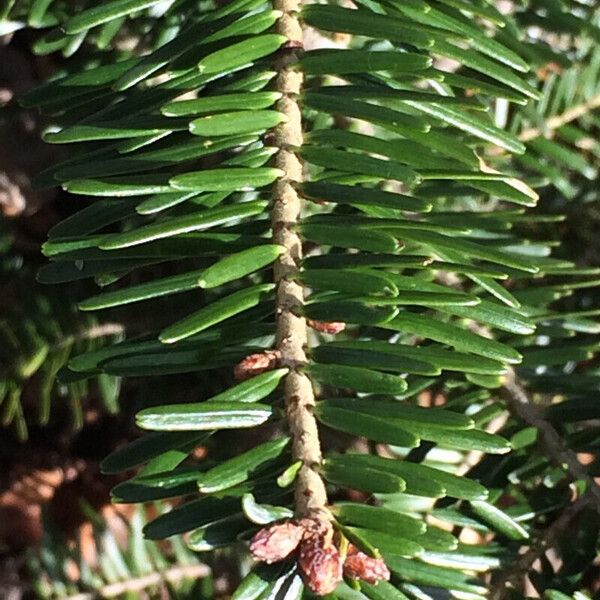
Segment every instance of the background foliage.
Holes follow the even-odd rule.
[[[597,7],[587,2],[361,1],[350,7],[337,2],[304,6],[301,19],[310,27],[299,66],[307,78],[302,96],[307,207],[300,228],[308,252],[299,278],[313,291],[305,308],[307,318],[348,325],[336,336],[311,332],[309,372],[317,386],[326,481],[341,531],[362,548],[379,548],[393,573],[391,584],[338,587],[339,598],[502,597],[509,582],[514,596],[591,597],[598,591],[597,374],[597,190],[600,57]],[[243,0],[218,5],[188,1],[79,3],[47,1],[1,3],[2,30],[21,51],[52,58],[50,81],[4,106],[4,125],[24,110],[42,110],[47,143],[69,145],[68,156],[36,175],[34,189],[62,188],[43,249],[48,264],[21,243],[31,214],[4,220],[2,234],[2,347],[2,418],[25,438],[27,413],[57,431],[51,415],[71,414],[72,427],[58,426],[55,462],[66,480],[98,482],[98,461],[132,433],[131,422],[151,431],[106,457],[102,471],[115,474],[112,498],[123,504],[162,501],[175,508],[134,508],[129,534],[119,536],[94,515],[106,502],[106,488],[83,510],[99,552],[88,571],[72,527],[47,526],[40,548],[28,551],[29,578],[38,596],[61,598],[189,565],[213,569],[199,584],[177,578],[158,592],[153,578],[144,593],[182,598],[231,594],[250,567],[245,542],[260,525],[289,513],[294,464],[285,441],[280,368],[236,384],[232,367],[247,355],[273,347],[275,305],[270,266],[279,252],[270,242],[269,186],[282,175],[270,166],[277,142],[269,132],[282,120],[276,105],[274,61],[284,41],[271,31],[280,15],[266,2]],[[235,597],[246,599],[296,593],[293,570],[275,567],[252,574]],[[8,474],[2,509],[36,505],[48,498],[23,499],[22,475]],[[13,466],[17,442],[2,442],[2,462]],[[82,450],[82,435],[103,440],[96,451]],[[40,435],[36,426],[29,446],[39,453]],[[116,589],[137,598],[139,587]],[[116,399],[122,377],[126,381],[119,405]]]

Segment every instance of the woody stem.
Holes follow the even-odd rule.
[[[283,12],[276,25],[277,31],[288,39],[276,63],[277,75],[275,89],[282,94],[276,108],[286,116],[286,121],[275,129],[275,144],[278,150],[275,156],[275,166],[283,171],[283,175],[274,185],[271,217],[274,242],[287,249],[275,263],[274,276],[277,287],[276,306],[276,346],[281,354],[282,365],[290,368],[289,374],[285,377],[284,388],[286,412],[292,440],[292,460],[302,462],[295,484],[295,510],[298,517],[321,512],[326,513],[327,496],[324,483],[317,469],[322,460],[317,424],[313,412],[315,401],[311,380],[300,369],[306,364],[307,324],[301,315],[304,302],[304,289],[295,277],[299,270],[302,257],[302,242],[294,227],[299,223],[303,201],[293,185],[302,181],[302,165],[296,153],[302,142],[302,119],[297,100],[303,84],[303,74],[292,68],[297,59],[297,52],[302,48],[303,32],[297,16],[302,0],[274,0],[274,8]]]

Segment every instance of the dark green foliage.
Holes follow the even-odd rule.
[[[298,153],[305,162],[306,179],[298,188],[307,201],[298,229],[308,251],[296,278],[310,291],[303,313],[310,320],[347,325],[338,335],[311,333],[305,370],[314,381],[325,459],[322,468],[341,535],[366,551],[380,550],[392,572],[392,581],[351,590],[343,583],[330,598],[418,599],[450,595],[476,599],[508,582],[518,585],[527,574],[536,590],[551,600],[587,590],[598,538],[596,485],[598,352],[598,268],[577,265],[582,249],[560,249],[562,210],[598,198],[590,183],[598,168],[598,17],[596,8],[575,1],[516,2],[508,15],[486,0],[360,0],[354,9],[337,2],[304,5],[300,18],[323,38],[294,65],[306,76],[301,98],[305,139]],[[145,526],[151,540],[184,534],[196,552],[230,547],[237,551],[261,525],[291,515],[291,485],[298,466],[288,448],[281,381],[288,370],[276,369],[234,384],[233,367],[248,355],[273,349],[278,301],[270,267],[283,250],[271,243],[270,200],[273,185],[285,175],[270,159],[277,151],[271,130],[285,119],[277,109],[276,66],[286,39],[271,29],[278,16],[269,2],[238,0],[217,6],[185,2],[110,2],[75,14],[59,10],[60,2],[13,6],[10,19],[28,18],[30,27],[57,26],[35,45],[68,53],[84,39],[102,50],[110,31],[149,36],[146,55],[95,51],[22,101],[53,116],[47,142],[74,146],[71,158],[39,175],[38,186],[59,185],[77,196],[83,208],[51,231],[40,280],[56,284],[91,279],[103,287],[78,303],[86,311],[105,309],[126,323],[138,308],[153,317],[141,336],[79,355],[69,362],[70,377],[114,376],[147,377],[172,376],[169,385],[190,374],[207,392],[185,404],[166,397],[137,413],[137,425],[151,432],[105,459],[104,471],[115,472],[146,464],[138,475],[114,488],[114,498],[128,503],[182,497],[185,502]],[[261,566],[245,578],[234,596],[238,600],[299,596],[302,587],[294,569]],[[555,538],[562,565],[552,565],[540,545],[541,571],[521,564],[520,548],[542,544],[546,530],[562,519],[576,493],[590,499]],[[568,462],[580,451],[592,458],[587,473]],[[567,549],[567,531],[579,542],[577,554]],[[209,455],[200,461],[191,455],[201,442]],[[500,571],[484,582],[479,573]]]
[[[0,251],[0,289],[2,312],[0,324],[0,423],[4,426],[13,426],[19,438],[24,441],[28,436],[28,422],[46,426],[53,415],[63,419],[65,413],[70,414],[71,429],[78,430],[83,424],[83,402],[92,397],[100,400],[105,410],[112,414],[118,412],[119,379],[110,375],[102,374],[90,381],[77,379],[64,368],[72,356],[101,347],[122,337],[123,329],[119,323],[101,323],[96,318],[78,313],[75,304],[76,293],[60,289],[44,289],[35,280],[35,271],[24,256],[13,245],[13,232],[7,227],[0,235],[2,247]]]
[[[45,523],[46,531],[38,553],[31,552],[27,559],[29,569],[36,578],[34,588],[38,598],[48,599],[76,597],[80,594],[95,594],[123,598],[148,592],[154,598],[166,593],[178,598],[197,598],[203,591],[202,583],[212,579],[209,568],[198,560],[197,556],[178,538],[161,547],[157,543],[143,538],[142,529],[147,518],[143,507],[137,507],[127,519],[117,513],[111,515],[109,522],[103,522],[103,517],[87,505],[84,509],[93,522],[93,532],[69,549],[66,539],[48,518]],[[82,556],[86,556],[90,562],[82,561]],[[159,511],[165,508],[157,505]]]

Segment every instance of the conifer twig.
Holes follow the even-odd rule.
[[[555,130],[580,118],[592,111],[600,107],[600,94],[598,94],[587,101],[568,109],[564,112],[560,114],[552,116],[545,121],[542,126],[526,128],[517,136],[519,141],[526,142],[533,140],[541,136],[547,136],[552,137]],[[490,155],[497,156],[505,154],[505,151],[499,147],[493,147],[490,151]]]
[[[299,517],[321,512],[327,518],[327,497],[324,483],[317,470],[322,460],[317,424],[313,411],[315,400],[311,381],[300,369],[306,364],[307,324],[301,313],[304,302],[304,288],[295,279],[302,257],[302,241],[295,229],[302,211],[302,200],[294,186],[302,180],[303,167],[295,151],[302,145],[302,122],[300,109],[297,100],[302,88],[303,74],[291,67],[298,60],[297,53],[303,48],[303,31],[298,18],[301,0],[274,0],[274,8],[282,12],[276,26],[278,32],[287,38],[276,64],[278,74],[274,88],[283,95],[276,107],[287,119],[275,129],[274,141],[278,151],[275,156],[275,166],[285,174],[274,184],[272,214],[273,241],[287,249],[275,264],[274,275],[277,286],[276,313],[277,324],[276,349],[281,353],[281,364],[291,369],[284,382],[287,418],[292,438],[292,460],[303,462],[295,482],[295,511]]]
[[[529,141],[547,133],[555,130],[571,122],[600,107],[600,94],[598,94],[585,102],[568,109],[563,113],[554,116],[545,121],[542,127],[534,127],[523,130],[519,135],[518,139],[523,142]]]
[[[526,577],[537,560],[554,545],[558,537],[570,527],[572,522],[583,510],[589,506],[592,500],[592,495],[588,492],[566,507],[555,521],[541,533],[524,554],[520,556],[512,566],[504,571],[494,580],[490,600],[503,600],[511,595],[509,584],[516,585]]]
[[[91,592],[85,592],[66,597],[64,600],[96,600],[104,598],[114,598],[126,593],[140,591],[162,583],[177,583],[184,579],[199,578],[207,577],[211,572],[209,566],[201,564],[180,565],[170,568],[164,571],[156,571],[143,576],[109,584]]]
[[[550,460],[557,466],[565,470],[573,481],[580,480],[585,481],[593,504],[600,514],[600,488],[579,461],[575,453],[566,447],[562,438],[550,422],[543,418],[538,407],[531,402],[524,389],[519,382],[513,369],[509,369],[501,393],[511,411],[522,419],[525,423],[536,428],[539,433],[538,443],[542,446]]]

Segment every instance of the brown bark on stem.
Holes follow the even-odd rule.
[[[300,218],[303,202],[293,185],[302,181],[302,164],[295,153],[302,143],[302,121],[297,99],[302,87],[303,75],[292,67],[297,60],[297,52],[302,48],[303,34],[297,15],[302,0],[274,0],[274,8],[283,13],[276,25],[277,32],[288,38],[276,63],[278,73],[275,86],[282,95],[276,108],[286,116],[287,120],[275,129],[275,144],[278,148],[274,165],[285,173],[273,187],[273,203],[271,216],[274,242],[287,248],[275,264],[274,275],[277,286],[277,315],[276,348],[281,354],[281,364],[291,369],[284,382],[286,412],[292,439],[292,457],[303,462],[295,483],[295,510],[298,516],[319,513],[328,517],[325,485],[317,470],[322,460],[316,420],[313,414],[315,400],[311,380],[300,370],[306,363],[307,326],[304,318],[300,316],[304,300],[303,286],[293,279],[299,269],[302,256],[302,240],[294,229]]]

